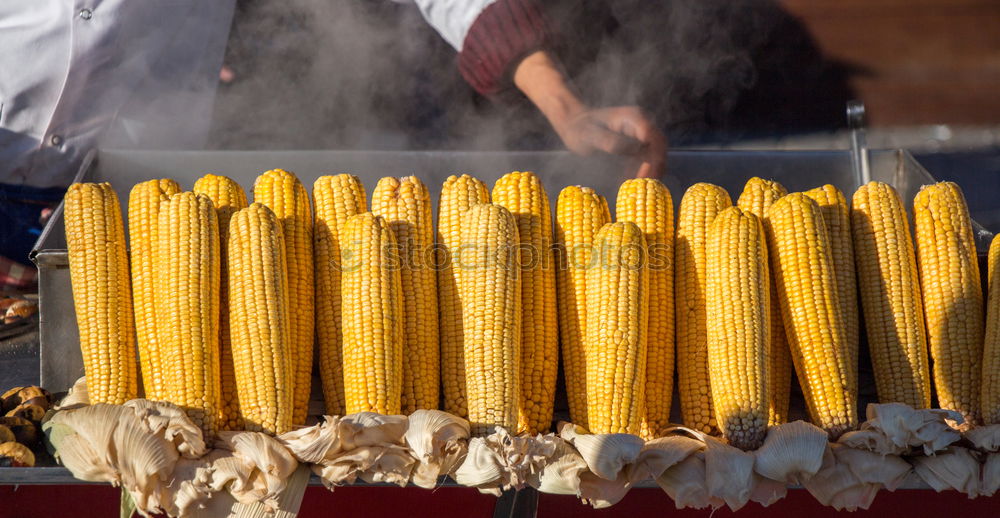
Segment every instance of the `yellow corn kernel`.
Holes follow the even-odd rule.
[[[619,189],[616,205],[616,219],[635,223],[643,233],[647,246],[649,305],[657,310],[647,312],[648,325],[646,387],[646,413],[642,435],[648,439],[653,438],[669,425],[674,381],[674,264],[674,236],[673,203],[669,190],[659,181],[651,178],[638,178],[625,181]]]
[[[155,259],[156,237],[156,228],[160,204],[171,195],[180,192],[180,186],[172,179],[156,179],[136,184],[130,192],[128,212],[129,242],[132,277],[132,289],[136,331],[144,394],[146,399],[155,400],[162,400],[162,378],[163,366],[157,346],[156,333],[154,285],[153,271]]]
[[[288,273],[289,304],[295,308],[291,315],[292,327],[290,333],[292,361],[295,366],[295,378],[292,385],[294,396],[293,425],[304,425],[308,409],[311,387],[315,320],[314,315],[314,289],[313,220],[308,193],[293,173],[276,168],[260,175],[254,183],[254,201],[264,204],[273,211],[281,223],[285,242]]]
[[[443,400],[443,409],[447,412],[463,418],[467,416],[464,351],[462,303],[458,286],[460,267],[455,260],[461,240],[461,220],[467,210],[475,205],[489,203],[489,191],[483,182],[472,176],[464,174],[460,176],[450,176],[442,186],[438,207],[437,255],[438,279],[440,353]]]
[[[161,205],[157,226],[157,250],[154,268],[157,335],[164,367],[164,399],[184,409],[195,424],[201,427],[207,439],[213,437],[217,429],[217,416],[221,397],[219,354],[220,247],[217,218],[211,200],[205,195],[183,192],[173,195]]]
[[[748,211],[734,206],[720,212],[710,227],[707,249],[707,347],[713,405],[721,431],[731,445],[746,450],[754,450],[761,446],[767,433],[769,406],[769,366],[768,358],[770,299],[767,244],[760,219]]]
[[[929,408],[931,404],[931,387],[923,313],[915,254],[905,208],[897,192],[888,183],[870,182],[857,190],[852,199],[851,218],[856,267],[869,350],[874,371],[879,403],[899,402],[920,409]]]
[[[401,282],[402,288],[404,337],[402,411],[407,415],[419,409],[437,409],[440,395],[439,388],[440,378],[437,287],[434,266],[434,235],[430,194],[422,182],[415,175],[400,178],[386,177],[379,181],[373,193],[372,212],[385,218],[396,239],[401,261]]]
[[[510,431],[518,427],[522,369],[520,363],[522,357],[521,264],[519,260],[519,240],[516,219],[507,209],[495,204],[479,204],[471,207],[461,219],[461,234],[456,259],[459,265],[458,293],[462,304],[464,355],[468,418],[474,436],[489,435],[498,426]]]
[[[961,189],[951,181],[922,187],[914,199],[914,213],[917,259],[935,385],[940,407],[962,412],[967,424],[975,425],[981,421],[980,398],[984,328],[982,291],[971,219]]]
[[[117,195],[109,183],[77,183],[70,186],[64,198],[65,227],[72,288],[90,403],[121,404],[137,396],[137,381],[135,347],[135,326],[124,227]]]
[[[384,218],[366,212],[349,218],[343,229],[341,244],[342,256],[342,274],[341,285],[342,303],[343,347],[342,351],[345,395],[345,409],[348,414],[369,411],[385,414],[399,414],[401,410],[403,335],[403,315],[399,260],[394,236]]]
[[[235,212],[247,207],[246,194],[240,185],[228,177],[211,174],[206,174],[194,183],[193,192],[209,196],[217,212],[220,240],[220,321],[219,325],[220,335],[220,376],[221,398],[219,410],[219,430],[244,430],[244,425],[241,420],[236,385],[230,337],[228,274],[228,259],[227,254],[230,219]]]
[[[366,195],[361,181],[354,175],[340,174],[319,177],[313,185],[313,204],[315,212],[314,233],[316,301],[316,325],[319,372],[323,388],[326,413],[330,415],[345,415],[344,389],[344,378],[342,370],[342,309],[341,284],[341,243],[345,224],[350,217],[367,211]]]
[[[992,241],[989,249],[988,262],[988,290],[987,315],[984,344],[982,378],[981,403],[983,420],[985,424],[1000,424],[1000,280],[996,277],[1000,275],[1000,235],[996,235]]]
[[[569,186],[561,191],[557,200],[556,217],[556,241],[560,249],[557,277],[557,293],[560,339],[562,350],[562,360],[571,420],[574,424],[588,428],[587,413],[586,358],[583,347],[587,314],[586,289],[587,272],[593,265],[596,233],[611,220],[607,202],[602,196],[589,187]]]
[[[771,272],[771,292],[770,297],[772,301],[770,321],[770,383],[769,396],[771,400],[769,404],[769,425],[778,425],[787,421],[791,382],[792,364],[787,338],[782,323],[776,291],[777,286],[774,277],[775,265],[772,263],[769,268]],[[763,221],[767,220],[767,212],[776,201],[787,194],[787,190],[779,182],[753,177],[746,182],[744,189],[737,202],[737,206],[744,210],[749,211]],[[770,260],[774,262],[775,258],[772,253]]]
[[[645,403],[647,347],[648,275],[645,242],[642,231],[632,222],[617,222],[605,225],[596,236],[597,261],[587,274],[587,300],[590,307],[587,316],[585,346],[587,379],[588,423],[592,433],[622,433],[639,434],[644,420]]]
[[[281,226],[273,212],[258,202],[231,215],[228,243],[229,306],[234,382],[240,404],[238,408],[240,422],[244,423],[247,430],[278,434],[288,431],[292,428],[293,397],[291,382],[294,373],[289,352],[290,309],[288,304],[287,275]]]
[[[555,296],[555,269],[552,245],[551,213],[548,197],[538,177],[530,172],[512,172],[500,178],[494,186],[492,194],[493,202],[509,210],[517,222],[520,241],[522,321],[521,394],[519,431],[534,434],[547,432],[551,425],[559,354],[557,310]]]

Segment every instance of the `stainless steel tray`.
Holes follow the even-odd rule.
[[[563,152],[470,152],[314,151],[100,151],[84,164],[77,181],[109,181],[117,190],[124,208],[132,185],[151,178],[172,177],[189,189],[197,178],[208,172],[230,176],[250,191],[258,173],[278,166],[295,172],[308,188],[322,174],[349,172],[358,175],[370,191],[381,176],[417,175],[428,185],[435,198],[443,181],[452,173],[471,173],[489,183],[512,170],[533,170],[541,176],[553,204],[562,186],[573,184],[589,185],[607,197],[613,209],[616,190],[624,177],[625,163],[606,157],[579,157]],[[695,182],[711,182],[724,186],[735,198],[749,177],[759,176],[778,180],[793,192],[829,182],[849,195],[858,187],[849,151],[672,151],[669,157],[667,182],[677,204],[686,188]],[[45,228],[32,256],[39,269],[40,313],[40,383],[53,392],[66,391],[83,372],[75,314],[71,292],[61,207]],[[870,151],[872,179],[894,184],[905,199],[910,201],[919,188],[935,179],[904,150]]]

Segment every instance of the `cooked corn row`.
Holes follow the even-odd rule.
[[[400,254],[404,333],[402,411],[406,416],[419,409],[438,409],[440,377],[437,286],[434,265],[434,236],[430,195],[423,183],[415,175],[401,178],[385,177],[378,182],[372,197],[372,212],[385,218],[396,239]]]
[[[774,254],[770,254],[772,263],[769,268],[771,275],[771,288],[770,298],[773,302],[771,306],[769,358],[771,363],[770,369],[769,410],[769,424],[773,426],[787,422],[792,369],[792,361],[785,330],[783,326],[776,290]],[[747,181],[736,205],[752,213],[764,222],[768,219],[768,209],[779,199],[787,194],[787,190],[779,182],[753,177]]]
[[[230,219],[235,212],[247,207],[247,199],[244,191],[240,185],[228,177],[211,174],[207,174],[195,182],[193,192],[209,196],[217,212],[220,240],[220,320],[219,324],[220,338],[220,376],[221,398],[219,410],[219,429],[224,430],[243,430],[245,425],[241,422],[230,338],[230,320],[228,280],[228,259],[227,254]]]
[[[728,192],[721,187],[706,183],[698,183],[691,186],[682,197],[678,219],[675,252],[675,291],[677,366],[681,412],[684,425],[709,434],[715,434],[718,430],[712,400],[709,377],[707,339],[707,305],[706,301],[707,245],[710,235],[709,229],[718,213],[733,205]]]
[[[403,315],[399,260],[394,236],[384,218],[366,212],[349,218],[343,230],[341,245],[343,262],[342,283],[343,366],[346,409],[347,414],[368,411],[393,415],[401,412],[403,335]]]
[[[292,428],[293,398],[291,383],[294,374],[289,348],[290,314],[293,310],[288,306],[287,275],[281,226],[273,212],[264,205],[254,204],[233,214],[229,226],[228,250],[232,359],[240,422],[245,424],[246,430],[277,434],[288,431]]]
[[[963,414],[967,424],[975,425],[981,421],[980,398],[984,328],[982,291],[974,238],[969,213],[961,189],[951,181],[922,187],[914,199],[914,214],[918,268],[936,391],[940,407],[955,410]]]
[[[584,346],[586,319],[588,308],[586,298],[586,276],[596,257],[594,251],[596,234],[605,224],[610,223],[610,215],[606,199],[589,187],[569,186],[561,191],[557,201],[556,216],[556,241],[561,248],[557,278],[557,294],[562,361],[571,420],[575,424],[587,428],[587,406],[586,361]]]
[[[761,220],[748,211],[733,206],[721,212],[710,227],[707,249],[707,347],[713,405],[721,431],[731,445],[746,450],[754,450],[762,445],[767,432],[769,408],[769,365],[768,360],[770,297],[767,244]]]
[[[117,196],[109,183],[77,183],[70,186],[64,199],[65,227],[72,288],[90,403],[122,404],[137,396],[137,380],[135,350],[135,325],[124,226]]]
[[[154,268],[157,335],[163,361],[164,399],[184,409],[195,424],[199,425],[208,439],[214,436],[218,426],[217,417],[221,398],[219,352],[220,248],[218,223],[213,204],[207,196],[188,192],[173,195],[161,205],[157,226],[157,250]]]
[[[879,400],[883,403],[899,402],[921,409],[931,407],[931,387],[926,337],[915,254],[905,208],[899,195],[889,184],[871,181],[857,190],[852,199],[851,217],[856,267],[867,336]]]
[[[313,203],[315,212],[314,233],[316,304],[316,325],[319,372],[322,383],[326,413],[330,415],[345,415],[344,378],[342,367],[342,346],[343,342],[342,321],[341,270],[341,244],[345,224],[350,217],[367,211],[366,195],[361,181],[353,174],[326,175],[317,179],[313,187]]]
[[[616,204],[616,220],[634,222],[643,232],[647,247],[649,306],[657,310],[647,312],[646,413],[642,432],[643,438],[652,439],[669,425],[674,382],[674,237],[673,202],[669,190],[658,180],[647,178],[638,178],[625,181],[619,189]]]
[[[519,418],[521,366],[521,269],[517,223],[513,215],[501,206],[493,204],[479,204],[470,208],[461,219],[461,243],[457,250],[461,266],[458,292],[462,303],[464,354],[468,418],[474,436],[488,435],[498,426],[510,431],[518,426]]]
[[[458,286],[461,264],[455,260],[461,241],[461,220],[467,210],[475,205],[489,203],[489,191],[483,182],[472,176],[464,174],[460,176],[450,176],[442,186],[438,208],[437,258],[438,275],[439,320],[441,375],[443,398],[443,409],[447,412],[463,418],[467,416],[466,387],[464,356],[462,303]]]
[[[857,351],[850,348],[847,342],[843,311],[838,297],[830,238],[819,207],[813,200],[801,193],[793,193],[781,198],[769,209],[766,224],[781,313],[795,368],[811,420],[834,439],[857,426]]]
[[[295,308],[291,315],[292,326],[290,333],[292,361],[295,366],[295,378],[293,382],[294,400],[293,425],[301,425],[305,422],[311,389],[315,318],[314,313],[314,285],[313,220],[308,193],[293,173],[275,168],[260,175],[254,183],[254,201],[264,204],[273,211],[282,224],[285,243],[288,274],[289,305]]]
[[[552,245],[552,231],[551,214],[548,197],[538,177],[530,172],[512,172],[500,178],[495,184],[492,194],[493,202],[509,210],[517,222],[521,248],[520,257],[522,267],[521,286],[522,336],[521,379],[521,399],[518,431],[534,434],[547,432],[551,425],[559,355],[558,328],[555,287],[555,269]]]
[[[138,349],[144,394],[145,398],[152,400],[162,400],[162,376],[163,368],[156,337],[154,264],[156,244],[156,228],[160,204],[173,194],[181,191],[179,185],[173,179],[154,179],[134,185],[130,193],[128,210],[130,258],[131,262],[133,302]]]
[[[1000,275],[1000,234],[993,238],[989,249],[988,262],[988,296],[983,358],[981,402],[983,420],[985,424],[1000,424],[1000,279],[996,278]]]
[[[639,434],[645,417],[645,404],[647,348],[648,276],[645,239],[642,232],[633,222],[618,222],[605,225],[596,236],[596,251],[599,255],[594,265],[587,273],[587,299],[591,306],[587,313],[586,335],[584,348],[586,357],[588,416],[589,430],[594,433],[622,433]]]

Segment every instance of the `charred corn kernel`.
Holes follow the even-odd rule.
[[[462,303],[458,286],[460,266],[455,260],[461,243],[461,220],[466,211],[474,205],[489,203],[489,191],[483,182],[472,176],[464,174],[460,176],[450,176],[442,186],[438,207],[438,224],[437,247],[439,319],[441,374],[443,397],[443,409],[447,412],[463,418],[467,416],[465,367],[463,358],[464,352]]]
[[[774,278],[774,257],[771,253],[771,289],[770,298],[773,302],[771,306],[770,325],[770,360],[769,425],[781,424],[787,421],[792,369],[792,361],[787,338],[782,322],[776,291],[777,285]],[[753,177],[747,181],[737,203],[741,209],[749,211],[763,221],[767,220],[767,211],[779,199],[787,194],[787,190],[779,182]]]
[[[137,380],[135,350],[135,327],[125,234],[118,198],[110,183],[78,183],[70,186],[64,199],[65,227],[71,279],[85,372],[87,378],[91,403],[121,404],[137,396]]]
[[[992,241],[989,249],[988,262],[988,296],[983,358],[981,402],[983,420],[985,424],[1000,424],[1000,278],[1000,235],[996,235]]]
[[[918,268],[936,391],[940,407],[961,412],[968,424],[979,424],[981,416],[979,402],[981,382],[984,322],[982,294],[977,256],[971,221],[962,191],[954,182],[943,182],[922,187],[914,199],[914,214]]]
[[[228,177],[211,174],[206,174],[194,183],[193,192],[208,196],[212,201],[217,213],[220,241],[220,319],[219,323],[220,339],[220,378],[221,396],[219,412],[219,430],[243,430],[245,425],[241,422],[230,337],[230,320],[228,280],[228,259],[227,254],[230,219],[235,212],[247,207],[246,194],[240,185]]]
[[[438,300],[434,259],[434,236],[430,195],[423,183],[415,175],[398,179],[391,177],[381,178],[373,192],[372,212],[385,218],[396,239],[400,254],[404,333],[402,411],[406,415],[420,409],[438,409],[440,373],[438,321]]]
[[[651,178],[638,178],[625,181],[619,189],[616,205],[616,217],[618,221],[627,221],[635,223],[643,233],[647,246],[647,261],[649,292],[649,306],[657,310],[647,312],[646,413],[642,436],[650,440],[669,425],[674,381],[674,264],[674,236],[673,203],[669,190],[659,181]]]
[[[275,168],[260,175],[254,184],[254,201],[268,206],[281,221],[285,244],[288,273],[289,305],[295,309],[291,314],[290,340],[295,376],[292,384],[294,399],[293,425],[305,424],[311,388],[314,336],[314,293],[313,220],[308,193],[293,173]]]
[[[556,217],[556,241],[561,250],[557,274],[557,293],[560,339],[562,351],[562,360],[571,420],[574,424],[588,428],[587,413],[586,359],[583,347],[588,306],[586,299],[586,277],[596,258],[594,251],[596,233],[606,224],[610,222],[610,215],[606,199],[589,187],[569,186],[562,190],[557,200]]]
[[[367,212],[348,218],[342,233],[342,283],[343,366],[346,410],[347,414],[369,411],[385,414],[399,414],[401,410],[403,335],[403,313],[399,261],[395,239],[385,219]]]
[[[929,408],[931,403],[931,388],[923,314],[915,255],[905,208],[897,192],[887,183],[871,182],[856,191],[852,199],[851,218],[856,267],[866,331],[879,399],[881,403],[900,402],[919,409]]]
[[[140,368],[145,398],[155,400],[162,400],[162,377],[163,367],[157,345],[156,332],[153,266],[155,257],[157,220],[160,204],[171,195],[181,191],[179,186],[173,179],[155,179],[137,184],[132,188],[129,198],[128,217],[130,258],[131,263],[133,302]]]
[[[508,210],[493,204],[476,204],[462,216],[460,242],[454,257],[460,263],[458,291],[462,306],[464,357],[468,419],[474,436],[486,435],[501,427],[509,431],[517,428],[520,402],[521,356],[521,273],[517,222]]]
[[[283,433],[292,429],[293,395],[290,387],[294,372],[289,351],[290,308],[288,302],[287,275],[281,226],[273,212],[262,204],[255,203],[231,215],[228,243],[229,306],[233,372],[239,404],[239,419],[248,431],[259,431],[271,434]]]
[[[315,215],[314,249],[315,253],[316,317],[317,346],[320,378],[322,382],[326,412],[330,415],[345,415],[344,382],[342,367],[342,346],[343,342],[342,325],[341,272],[341,243],[345,224],[350,217],[367,211],[366,194],[361,181],[354,175],[340,174],[320,177],[313,185],[313,203]]]
[[[587,273],[587,300],[590,305],[587,315],[585,346],[587,382],[588,420],[589,430],[594,433],[622,433],[639,434],[645,415],[645,381],[647,350],[648,273],[646,259],[646,244],[641,230],[632,222],[617,222],[605,225],[596,236],[597,263]]]
[[[750,212],[731,206],[719,214],[710,227],[707,248],[707,273],[706,284],[708,361],[713,405],[721,431],[731,445],[746,450],[754,450],[761,446],[767,433],[769,406],[769,367],[768,356],[770,305],[768,255],[765,234],[760,219]]]
[[[847,342],[853,351],[857,351],[859,340],[859,325],[857,289],[855,277],[854,254],[849,208],[842,192],[834,186],[829,184],[804,192],[804,194],[814,200],[820,208],[831,242],[838,296],[843,311]]]
[[[530,172],[512,172],[497,180],[492,193],[493,202],[509,210],[517,222],[520,241],[522,334],[521,381],[521,395],[519,431],[534,434],[547,432],[551,425],[559,355],[557,311],[555,297],[555,268],[552,250],[552,234],[551,213],[548,197],[538,177]]]
[[[201,427],[207,437],[213,437],[218,428],[217,417],[221,397],[219,354],[220,248],[218,223],[213,204],[207,196],[188,192],[175,194],[161,204],[157,226],[157,248],[154,268],[157,335],[164,367],[164,399],[184,409],[195,424]]]
[[[793,193],[777,201],[769,210],[766,225],[778,299],[793,361],[811,420],[834,439],[857,426],[857,351],[850,348],[847,342],[842,306],[838,298],[831,242],[820,208],[813,200],[801,193]]]
[[[718,214],[732,205],[728,191],[718,186],[706,183],[698,183],[691,186],[682,198],[679,210],[675,248],[675,279],[676,347],[679,393],[682,418],[685,426],[714,435],[717,429],[709,378],[707,339],[707,310],[706,301],[707,245],[709,237],[709,228]]]

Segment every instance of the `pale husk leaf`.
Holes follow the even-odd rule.
[[[754,472],[753,479],[753,484],[750,496],[750,500],[766,507],[780,500],[786,496],[788,487],[787,483],[778,481],[764,477]]]
[[[824,454],[828,446],[827,435],[822,429],[803,421],[795,421],[768,428],[767,435],[761,448],[754,452],[754,470],[763,477],[786,484],[799,484],[813,475],[821,468]]]
[[[993,496],[1000,487],[1000,453],[989,453],[986,457],[985,461],[981,469],[980,485],[980,493],[985,496]]]
[[[86,381],[86,377],[82,376],[72,386],[65,397],[54,406],[54,410],[68,410],[82,407],[90,404]]]
[[[980,467],[979,462],[967,448],[952,446],[946,450],[935,455],[915,457],[911,459],[915,472],[929,485],[938,492],[949,489],[953,489],[966,494],[971,498],[979,496]]]
[[[945,448],[959,439],[961,434],[951,424],[963,422],[961,414],[950,410],[934,409],[925,409],[917,410],[904,404],[896,403],[870,404],[867,408],[867,421],[861,425],[859,430],[846,433],[837,442],[853,448],[864,449],[885,455],[899,455],[907,453],[913,448],[921,448],[926,456]]]
[[[737,511],[748,502],[753,489],[754,459],[753,454],[728,445],[710,436],[705,436],[705,461],[706,481],[709,494],[712,498],[724,501],[733,511]]]
[[[591,505],[594,509],[601,509],[609,507],[619,502],[627,493],[631,486],[623,469],[615,480],[608,480],[591,472],[583,472],[580,477],[580,497],[584,503]]]
[[[330,453],[335,454],[341,450],[341,445],[339,437],[339,422],[341,418],[337,416],[325,416],[323,421],[315,425],[284,433],[277,438],[300,462],[316,464],[321,463]]]
[[[569,442],[574,446],[587,463],[591,472],[600,477],[610,481],[615,481],[626,465],[635,462],[644,444],[643,440],[635,435],[627,434],[591,434],[583,433],[574,425],[564,422],[560,427],[560,437]]]
[[[670,497],[674,502],[677,509],[689,508],[702,509],[709,507],[717,508],[722,506],[724,502],[710,496],[707,488],[704,452],[699,452],[686,458],[663,472],[656,482]]]
[[[467,449],[470,430],[468,421],[444,412],[433,410],[418,410],[409,416],[407,430],[405,436],[406,443],[417,463],[413,470],[412,480],[415,485],[426,488],[434,488],[439,477],[453,471],[464,457]]]
[[[1000,451],[1000,424],[975,427],[965,432],[964,437],[972,443],[976,449],[985,452],[996,452]]]
[[[564,495],[580,495],[581,474],[588,472],[588,466],[580,454],[565,441],[559,441],[551,459],[544,467],[540,476],[538,490],[545,493]]]
[[[704,443],[693,438],[677,435],[671,435],[646,442],[643,446],[634,462],[626,466],[626,470],[629,482],[633,484],[644,480],[657,479],[668,469],[693,454],[704,449]]]

